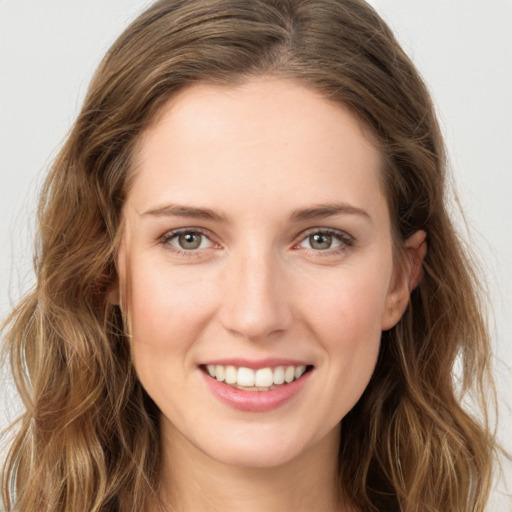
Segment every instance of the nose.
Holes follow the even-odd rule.
[[[233,255],[226,271],[223,287],[224,292],[220,315],[221,321],[225,329],[241,337],[252,340],[262,340],[278,336],[287,330],[292,322],[291,297],[290,290],[287,284],[286,270],[283,265],[271,250],[262,251],[256,249],[246,251],[242,254]]]

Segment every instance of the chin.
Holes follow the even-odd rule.
[[[296,447],[290,446],[284,446],[272,443],[261,443],[255,442],[250,445],[246,443],[242,445],[241,443],[236,446],[231,446],[225,450],[216,450],[209,455],[219,462],[226,465],[242,468],[267,469],[279,467],[291,462],[299,457],[302,451]]]
[[[304,431],[290,432],[289,430],[266,428],[261,425],[255,424],[244,431],[232,431],[226,436],[220,435],[206,445],[198,446],[207,456],[225,465],[243,468],[276,468],[300,459],[311,447],[317,443],[314,439],[306,435]]]

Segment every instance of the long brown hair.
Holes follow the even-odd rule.
[[[339,458],[340,486],[349,501],[364,511],[483,511],[489,492],[494,446],[485,411],[478,422],[461,407],[461,398],[471,390],[484,406],[490,349],[475,268],[458,238],[446,209],[446,159],[441,134],[426,86],[382,19],[362,0],[160,0],[143,13],[114,43],[94,76],[80,114],[43,187],[38,215],[39,229],[36,262],[37,284],[8,318],[5,330],[6,347],[25,410],[3,472],[3,498],[7,510],[48,512],[139,511],[150,495],[157,495],[160,473],[158,411],[134,375],[121,311],[107,301],[107,291],[117,280],[115,257],[122,227],[121,210],[130,181],[132,157],[141,134],[172,94],[190,84],[200,82],[231,85],[265,74],[297,81],[350,108],[372,134],[384,157],[383,175],[398,251],[407,237],[418,230],[426,230],[428,245],[421,284],[413,291],[407,312],[396,327],[383,333],[379,360],[370,384],[353,410],[343,419]]]

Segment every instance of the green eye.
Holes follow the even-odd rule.
[[[193,252],[198,250],[210,248],[214,245],[207,235],[201,232],[200,230],[185,229],[181,230],[171,231],[162,237],[162,242],[175,251],[189,252]]]
[[[321,229],[311,230],[303,235],[304,237],[298,245],[299,247],[317,252],[325,252],[325,254],[333,254],[344,250],[348,247],[352,246],[354,239],[350,236],[346,232],[324,228],[326,229]]]
[[[332,235],[328,234],[321,233],[317,233],[309,236],[308,238],[310,246],[316,250],[325,250],[330,249],[332,245],[333,239]]]
[[[186,232],[178,235],[177,240],[180,248],[187,250],[193,250],[199,248],[201,245],[203,235],[199,233],[191,232]]]

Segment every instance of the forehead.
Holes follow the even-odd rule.
[[[168,200],[197,203],[207,207],[229,206],[235,198],[240,198],[236,208],[262,207],[273,202],[284,208],[300,207],[302,202],[330,202],[371,203],[383,198],[380,182],[381,155],[356,117],[346,108],[325,99],[317,92],[291,81],[269,78],[259,78],[235,87],[201,84],[188,87],[170,99],[141,137],[135,159],[135,177],[128,199],[136,203],[138,208]]]

